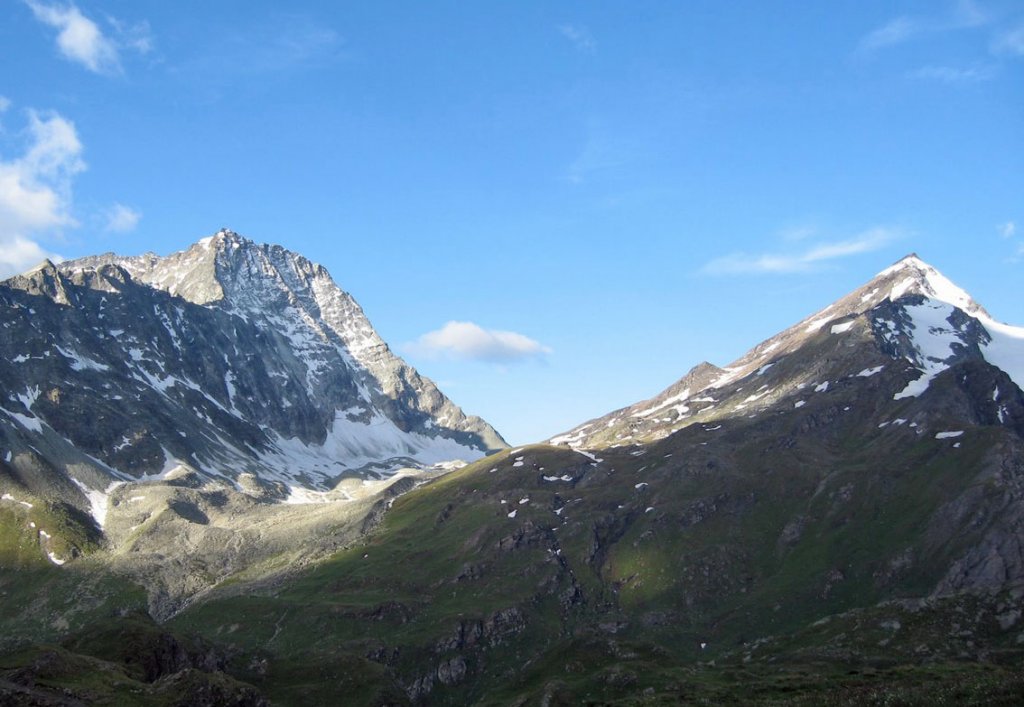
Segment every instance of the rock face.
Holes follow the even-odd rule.
[[[323,267],[278,246],[258,245],[225,229],[184,251],[166,257],[102,255],[38,268],[0,284],[0,476],[40,497],[62,499],[101,518],[109,484],[160,475],[192,473],[260,486],[283,498],[296,489],[332,489],[341,477],[381,477],[400,467],[423,467],[450,460],[473,460],[506,444],[484,420],[467,416],[431,383],[398,357],[377,334],[354,299],[336,285]]]

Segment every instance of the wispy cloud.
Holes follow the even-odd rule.
[[[1010,30],[996,36],[993,42],[992,47],[993,52],[999,54],[1004,54],[1016,56],[1024,56],[1024,23]]]
[[[107,15],[106,19],[114,31],[116,43],[119,47],[132,50],[140,54],[147,54],[154,49],[154,41],[150,25],[146,20],[132,23]]]
[[[110,17],[106,18],[113,31],[113,36],[104,33],[96,22],[84,15],[75,4],[49,4],[36,0],[24,0],[26,5],[31,9],[36,19],[57,31],[57,47],[66,58],[97,74],[117,74],[122,72],[120,50],[126,48],[142,53],[150,51],[153,43],[147,22],[131,24]]]
[[[953,11],[941,16],[914,16],[906,15],[895,17],[867,33],[860,41],[857,47],[857,53],[862,55],[870,54],[883,49],[899,45],[930,34],[980,27],[990,22],[991,18],[975,3],[970,0],[962,0],[954,6]]]
[[[926,66],[907,73],[909,78],[951,84],[969,84],[987,81],[995,78],[995,67],[987,65],[967,67],[937,66]]]
[[[11,101],[7,97],[0,95],[0,114],[4,113],[9,109],[11,105]]]
[[[596,53],[597,43],[589,29],[584,26],[568,24],[564,24],[557,27],[558,31],[578,50],[587,53]]]
[[[606,125],[599,120],[591,120],[575,158],[569,163],[564,173],[564,179],[571,184],[580,185],[596,177],[613,172],[642,158],[646,147],[644,142]]]
[[[721,275],[761,273],[770,274],[786,274],[813,271],[828,262],[880,249],[895,240],[901,235],[898,230],[884,227],[876,227],[863,232],[849,239],[841,241],[817,243],[801,251],[785,253],[766,253],[760,254],[736,253],[712,260],[704,265],[701,271],[707,274]]]
[[[929,26],[927,22],[917,18],[902,16],[891,20],[885,24],[873,30],[863,37],[858,47],[861,52],[869,52],[879,49],[903,43],[927,30]]]
[[[27,142],[22,155],[8,159],[0,155],[0,276],[5,277],[20,272],[47,257],[60,258],[48,252],[37,242],[39,235],[62,227],[76,225],[70,211],[72,178],[87,167],[81,157],[82,146],[73,123],[57,114],[28,111]]]
[[[782,239],[787,242],[795,242],[804,241],[818,234],[818,229],[814,226],[805,224],[787,227],[781,230],[779,234]]]
[[[1003,240],[1008,242],[1010,248],[1012,249],[1009,258],[1009,262],[1017,263],[1024,260],[1024,240],[1018,237],[1018,230],[1015,221],[1008,221],[996,226],[996,231]]]
[[[231,84],[239,78],[248,78],[328,66],[346,57],[346,42],[336,30],[313,17],[300,14],[276,14],[235,28],[221,37],[218,42],[207,45],[174,69],[191,83],[214,84]],[[246,57],[240,62],[237,57]]]
[[[416,341],[406,346],[409,351],[427,356],[441,356],[503,364],[513,363],[541,357],[552,352],[550,348],[527,336],[516,332],[486,329],[472,322],[449,321],[440,329],[426,333]]]
[[[119,203],[115,203],[104,215],[106,222],[104,228],[105,231],[113,233],[126,233],[135,229],[143,215],[138,211]]]

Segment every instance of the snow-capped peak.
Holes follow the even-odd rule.
[[[879,273],[872,282],[891,280],[895,281],[888,293],[889,299],[894,300],[905,294],[920,294],[959,308],[969,314],[990,319],[986,311],[971,298],[969,294],[946,277],[935,268],[919,258],[913,252]]]

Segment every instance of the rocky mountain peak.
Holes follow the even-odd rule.
[[[103,254],[57,264],[50,262],[0,284],[0,322],[7,335],[0,340],[0,383],[11,395],[0,403],[0,451],[7,449],[8,463],[34,485],[65,489],[58,495],[84,510],[90,507],[74,482],[102,495],[111,481],[163,476],[185,467],[207,478],[235,479],[249,473],[293,491],[329,491],[344,477],[380,477],[405,467],[424,467],[455,460],[469,461],[506,445],[498,433],[480,418],[467,416],[439,390],[389,349],[351,295],[339,288],[325,268],[279,245],[257,244],[226,228],[168,256]],[[25,470],[45,468],[45,474]]]
[[[891,364],[892,371],[901,370],[899,385],[892,394],[895,400],[907,400],[923,394],[941,373],[966,361],[984,362],[1001,370],[1020,387],[1024,387],[1024,329],[996,322],[970,295],[912,252],[884,270],[861,287],[761,343],[723,369],[703,362],[656,396],[605,415],[551,439],[552,443],[584,448],[618,446],[661,438],[688,426],[702,423],[713,427],[726,418],[754,416],[779,404],[806,404],[802,396],[805,389],[824,392],[838,380],[867,381]]]
[[[862,290],[871,289],[885,294],[891,301],[907,294],[917,294],[958,307],[966,313],[990,318],[987,312],[965,291],[951,281],[934,267],[920,259],[916,253],[911,253],[876,275]]]

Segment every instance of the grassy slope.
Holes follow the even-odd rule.
[[[916,596],[935,584],[951,558],[977,538],[967,531],[939,551],[922,545],[923,532],[933,511],[965,490],[1001,431],[980,428],[963,437],[960,449],[912,436],[879,435],[852,417],[827,446],[816,438],[779,450],[744,444],[745,439],[766,439],[742,424],[723,432],[719,442],[701,447],[702,428],[684,431],[636,456],[625,450],[605,453],[599,466],[570,451],[538,446],[484,460],[397,500],[379,533],[272,593],[212,600],[179,616],[174,625],[239,649],[241,675],[285,703],[333,699],[348,693],[364,702],[393,694],[456,655],[466,660],[467,677],[454,686],[435,685],[432,700],[502,704],[561,684],[568,693],[600,700],[625,698],[647,685],[659,694],[689,680],[700,659],[731,654],[764,637],[797,632],[817,619],[889,597]],[[444,644],[461,626],[515,608],[525,619],[523,630],[469,645]],[[910,548],[920,560],[885,581],[879,579],[889,562]],[[799,539],[787,545],[779,540],[784,527],[797,516],[805,518]],[[244,672],[254,658],[267,661],[265,675]],[[541,477],[570,475],[575,482],[545,481]]]

